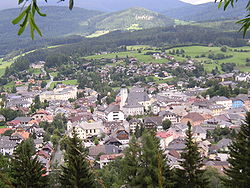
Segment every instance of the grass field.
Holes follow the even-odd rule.
[[[191,46],[187,47],[181,47],[169,49],[172,50],[182,49],[185,51],[185,55],[191,56],[191,58],[196,60],[199,61],[204,61],[208,62],[204,64],[206,70],[209,72],[215,67],[218,66],[218,68],[221,68],[219,64],[224,63],[234,63],[236,64],[236,68],[240,70],[245,72],[249,72],[250,71],[250,67],[245,67],[246,62],[246,58],[250,58],[250,52],[234,52],[234,49],[241,50],[250,50],[250,47],[248,46],[236,48],[228,48],[227,52],[222,52],[219,47],[215,47],[197,46]],[[212,53],[216,54],[221,53],[225,55],[233,55],[233,57],[220,60],[212,60],[206,57],[210,54],[208,53]],[[177,60],[181,61],[187,59],[180,56],[174,55],[175,56]],[[203,54],[207,56],[205,57],[201,58],[197,58],[194,56],[199,56]],[[218,62],[218,64],[215,63]]]
[[[201,62],[201,61],[205,62],[204,65],[206,71],[211,72],[211,70],[217,66],[220,70],[221,68],[220,64],[223,63],[235,63],[236,65],[236,69],[238,69],[245,72],[249,72],[250,71],[250,67],[245,66],[246,62],[246,58],[250,58],[250,52],[234,52],[235,49],[240,50],[250,50],[250,47],[248,46],[237,48],[230,48],[229,46],[227,52],[222,52],[220,47],[195,46],[189,46],[187,47],[180,47],[169,49],[172,50],[182,49],[186,52],[183,54],[190,56],[191,58]],[[127,49],[131,51],[125,52],[114,53],[102,55],[96,55],[85,57],[88,59],[93,59],[110,58],[108,59],[116,58],[116,56],[121,57],[133,57],[138,59],[138,61],[148,63],[153,62],[157,63],[161,63],[168,62],[168,60],[164,59],[154,59],[151,55],[144,55],[144,53],[151,50],[145,50],[151,46],[145,45],[136,45],[134,46],[128,46]],[[220,60],[212,60],[208,58],[209,53],[217,54],[232,55],[233,57]],[[182,57],[182,55],[173,55],[177,61],[184,61],[188,59],[186,57]],[[203,54],[207,57],[201,57],[197,58],[196,56],[200,56]],[[141,49],[143,51],[140,53],[138,53],[137,49]],[[155,52],[154,47],[150,47],[154,50]],[[169,53],[169,50],[165,51]]]
[[[145,50],[147,48],[155,48],[148,45],[132,45],[134,46],[129,46],[125,47],[128,48],[126,49],[131,51],[134,50],[139,50],[140,49]]]
[[[30,68],[29,71],[32,75],[33,74],[37,75],[42,74],[42,73],[41,69],[34,69]]]
[[[52,82],[52,83],[49,88],[49,89],[53,89],[55,85],[58,85],[56,84],[60,83],[68,85],[77,85],[77,83],[78,85],[77,80],[66,80],[62,81],[56,81]]]
[[[0,58],[0,77],[4,75],[6,67],[8,67],[14,62],[12,61],[2,61],[2,58]]]
[[[129,27],[125,29],[128,30],[140,30],[144,28],[139,27],[139,24],[133,24]]]
[[[96,31],[96,32],[91,34],[85,37],[88,38],[92,38],[101,36],[106,34],[110,32],[111,31],[105,30],[98,30],[100,31]]]

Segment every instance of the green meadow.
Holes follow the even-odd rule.
[[[8,67],[14,62],[12,61],[3,61],[1,57],[0,60],[0,77],[4,75],[6,67]]]
[[[247,46],[236,48],[227,47],[227,51],[225,52],[220,51],[221,47],[217,47],[197,46],[189,46],[187,47],[180,47],[169,49],[172,50],[182,49],[186,52],[183,54],[190,56],[192,60],[193,59],[194,59],[198,61],[206,61],[204,64],[205,69],[210,73],[212,69],[217,66],[220,70],[220,64],[225,63],[234,63],[236,64],[236,68],[244,72],[246,72],[250,71],[250,67],[245,67],[246,62],[246,58],[250,58],[250,52],[235,52],[234,50],[248,50],[250,51],[250,46]],[[231,55],[234,57],[218,60],[212,60],[208,58],[208,55],[211,53],[218,54]],[[182,61],[187,59],[180,56],[182,56],[183,55],[173,55],[177,60]],[[203,53],[206,57],[201,57],[197,58],[196,56],[201,56]],[[169,52],[169,50],[166,51]]]
[[[53,81],[50,86],[49,89],[53,89],[58,83],[61,83],[67,85],[77,85],[77,83],[78,85],[77,80],[66,80],[62,81]]]

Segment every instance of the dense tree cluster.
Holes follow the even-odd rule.
[[[247,89],[243,88],[239,88],[237,87],[233,89],[231,88],[233,87],[228,86],[224,86],[217,83],[217,84],[212,85],[207,91],[202,94],[204,96],[209,95],[210,97],[217,96],[234,97],[238,95],[239,94],[247,94]]]

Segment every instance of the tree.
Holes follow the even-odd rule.
[[[160,148],[160,144],[158,138],[155,137],[155,132],[151,131],[147,132],[144,132],[141,141],[142,146],[141,150],[141,154],[139,157],[139,161],[140,166],[138,170],[137,180],[139,187],[157,187],[161,188],[166,187],[170,187],[175,183],[172,181],[171,172],[169,166],[167,165],[167,161],[165,156]]]
[[[84,187],[92,188],[96,187],[95,180],[95,178],[92,171],[86,158],[86,149],[83,147],[82,142],[77,136],[75,129],[73,129],[73,137],[68,139],[65,156],[65,164],[62,168],[62,173],[60,176],[60,181],[63,187],[85,188]]]
[[[229,177],[224,180],[225,185],[228,187],[249,187],[250,183],[250,112],[247,112],[245,122],[241,125],[239,133],[237,134],[235,138],[232,142],[231,146],[229,146],[229,152],[230,156],[228,160],[229,164],[230,164],[228,169],[225,169],[225,174]]]
[[[14,187],[35,188],[33,187],[42,188],[47,186],[47,176],[44,176],[46,172],[43,165],[39,162],[37,156],[34,156],[35,152],[35,149],[33,144],[31,140],[26,140],[19,144],[15,151],[14,152],[13,158],[11,161],[11,176],[13,180],[13,183]]]
[[[177,169],[176,173],[177,177],[177,187],[186,188],[194,187],[197,188],[202,188],[207,187],[208,183],[209,183],[207,179],[204,176],[204,170],[201,169],[203,165],[202,162],[202,156],[201,158],[200,153],[198,150],[198,146],[196,142],[194,140],[191,128],[192,128],[191,124],[192,123],[188,122],[188,129],[186,133],[186,140],[185,138],[186,143],[185,144],[186,146],[184,150],[181,154],[181,159],[182,157],[183,161],[181,161],[181,169]]]
[[[137,179],[136,178],[138,174],[138,170],[140,166],[139,159],[138,159],[141,154],[141,148],[140,148],[138,140],[133,136],[130,141],[129,146],[125,151],[125,156],[121,164],[122,164],[122,176],[125,184],[128,185],[133,186],[131,187],[138,185]]]
[[[11,93],[16,93],[17,91],[16,86],[14,85],[11,90]]]
[[[163,121],[162,124],[163,129],[166,130],[170,128],[172,124],[172,122],[168,119],[167,119]]]
[[[111,162],[99,171],[99,174],[103,185],[107,188],[115,188],[122,187],[122,185],[124,185],[122,176],[121,171],[121,167],[120,165],[122,161],[121,157],[117,158],[113,161]]]
[[[249,0],[247,4],[246,5],[246,9],[247,13],[245,18],[238,21],[237,23],[243,24],[242,25],[242,26],[240,30],[241,31],[243,31],[243,35],[246,36],[246,34],[250,26],[250,0]],[[215,2],[219,2],[218,8],[219,6],[219,8],[223,5],[224,10],[226,10],[230,4],[233,8],[235,4],[235,3],[239,1],[237,0],[215,0]]]
[[[10,121],[14,119],[18,116],[22,116],[23,114],[22,115],[21,111],[16,111],[9,108],[3,108],[1,109],[0,110],[0,114],[1,114],[5,117],[6,121]]]
[[[44,79],[41,84],[41,88],[45,88],[47,84],[47,83]]]
[[[0,187],[5,188],[13,188],[13,187],[10,176],[10,170],[9,168],[10,164],[8,158],[4,156],[0,153],[0,170],[1,168],[0,173]]]
[[[218,169],[213,167],[207,167],[204,173],[204,175],[209,181],[208,187],[211,188],[226,188],[223,184],[223,183],[222,179],[223,181],[224,175],[221,173],[220,173]]]

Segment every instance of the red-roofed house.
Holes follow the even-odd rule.
[[[120,154],[116,154],[102,155],[100,157],[100,168],[102,168],[110,162],[114,160],[118,157],[122,157],[125,155],[122,153],[118,153]]]
[[[49,123],[53,121],[53,116],[48,112],[42,109],[40,110],[38,110],[32,117],[33,120],[41,121],[45,121],[49,122]]]
[[[11,130],[11,128],[1,128],[0,131],[0,135],[5,133],[7,130]]]
[[[16,136],[19,135],[20,136],[25,140],[29,138],[30,133],[24,130],[17,130],[16,132],[12,134],[12,136]]]
[[[156,138],[157,136],[160,140],[160,146],[163,148],[161,149],[165,149],[169,144],[171,142],[174,140],[174,135],[171,133],[164,131],[160,131],[162,132],[157,132],[156,134]]]
[[[21,124],[21,121],[17,120],[12,120],[12,121],[5,123],[9,126],[14,127]]]

